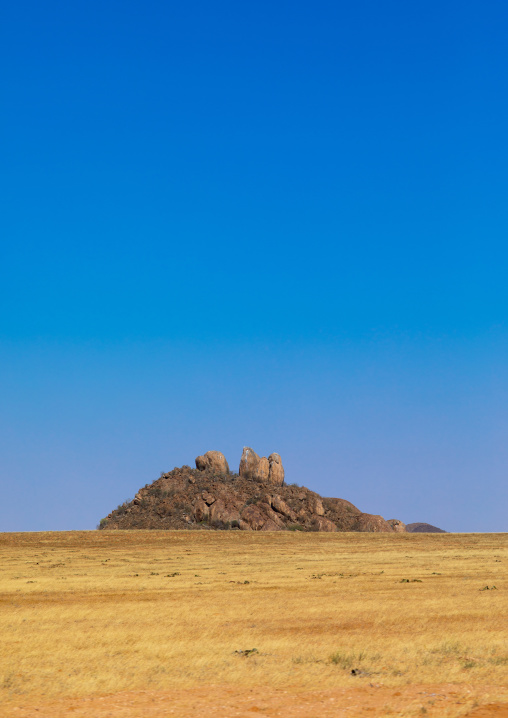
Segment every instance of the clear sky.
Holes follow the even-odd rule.
[[[508,488],[508,71],[508,6],[504,0],[249,2],[88,1],[5,2],[0,15],[1,107],[0,192],[0,530],[86,529],[164,470],[188,463],[208,449],[222,450],[236,470],[244,444],[265,455],[280,452],[288,481],[352,501],[362,510],[409,522],[425,521],[453,531],[506,531]]]

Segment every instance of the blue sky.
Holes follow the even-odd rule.
[[[3,7],[0,19],[0,58],[2,65],[0,172],[0,471],[4,507],[0,530],[90,529],[115,506],[161,473],[211,448],[223,450],[234,468],[246,443],[262,453],[281,452],[288,479],[354,502],[363,510],[408,521],[427,521],[455,531],[506,531],[508,400],[507,282],[508,96],[506,36],[508,8],[503,2],[187,2],[22,2]]]

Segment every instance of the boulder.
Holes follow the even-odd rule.
[[[394,532],[399,532],[401,533],[406,532],[406,525],[401,521],[396,519],[392,519],[387,521],[387,522],[392,528]]]
[[[269,475],[269,460],[265,457],[260,457],[249,447],[244,447],[239,468],[239,473],[241,477],[257,481],[264,483],[268,481]]]
[[[269,484],[276,486],[283,486],[284,482],[284,470],[281,459],[280,455],[276,453],[272,453],[268,458],[269,466],[269,475],[268,480]]]
[[[202,498],[205,503],[209,506],[215,502],[215,497],[207,491],[206,490],[202,492]]]
[[[319,516],[324,516],[325,510],[323,504],[321,500],[318,496],[313,496],[310,501],[310,508],[313,513]]]
[[[240,517],[239,513],[234,506],[227,506],[223,499],[217,499],[210,508],[210,517],[211,521],[226,523],[230,523],[233,521],[239,521]]]
[[[279,527],[284,529],[285,525],[282,518],[279,514],[272,510],[270,503],[260,503],[259,507],[267,518],[268,519]]]
[[[363,513],[357,518],[354,530],[364,532],[392,532],[393,530],[391,525],[379,515],[374,515]]]
[[[271,505],[274,510],[294,522],[296,521],[296,515],[283,499],[277,495],[271,499]]]
[[[229,467],[225,457],[220,451],[207,451],[204,455],[198,456],[195,460],[196,466],[199,471],[208,471],[214,474],[229,474]]]
[[[252,530],[260,530],[266,522],[266,518],[260,509],[256,505],[252,504],[247,506],[242,510],[241,514],[241,518],[244,522],[248,524]],[[240,524],[241,529],[243,524]]]
[[[315,531],[331,532],[335,532],[338,530],[336,525],[332,521],[320,516],[318,516],[313,519],[312,524],[312,529]]]
[[[272,453],[268,458],[264,457],[259,457],[254,450],[249,447],[244,447],[240,463],[239,472],[240,476],[266,484],[274,486],[283,486],[284,482],[284,470],[280,456],[276,453]]]
[[[200,499],[195,502],[193,511],[196,521],[199,523],[205,520],[209,517],[210,510],[207,504],[201,499]]]
[[[261,529],[263,531],[278,531],[283,530],[283,527],[276,523],[271,519],[267,519],[267,521],[266,521]]]
[[[261,457],[255,473],[254,478],[261,483],[266,483],[269,479],[269,460],[265,457]]]

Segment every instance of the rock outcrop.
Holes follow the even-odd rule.
[[[239,475],[246,479],[250,479],[261,483],[276,486],[282,486],[284,483],[284,471],[280,455],[276,453],[272,453],[268,458],[259,456],[251,447],[244,447],[239,468]]]
[[[268,482],[269,470],[269,460],[265,457],[260,458],[255,451],[249,447],[244,447],[239,467],[239,475],[245,479],[256,481],[262,483]]]
[[[207,451],[204,455],[196,457],[195,461],[197,469],[201,471],[209,471],[218,474],[229,474],[229,466],[225,457],[220,451]]]
[[[406,526],[406,531],[412,533],[446,533],[446,531],[434,526],[427,523],[423,523],[411,523]]]
[[[340,531],[395,532],[404,531],[404,524],[397,520],[385,521],[382,517],[363,513],[351,503],[343,499],[322,497],[305,487],[284,484],[284,471],[279,454],[271,454],[268,458],[259,456],[247,446],[243,452],[238,475],[231,473],[224,455],[217,451],[209,451],[196,458],[196,469],[185,466],[163,474],[155,481],[139,490],[133,501],[125,502],[101,521],[100,529],[234,529],[248,531],[274,531],[289,530],[335,532]]]
[[[379,515],[362,514],[357,520],[355,530],[365,532],[393,532],[392,526]]]
[[[407,532],[406,531],[406,525],[401,521],[397,519],[390,519],[392,520],[388,520],[388,522],[392,527],[393,531],[403,533]]]
[[[280,455],[276,453],[272,453],[268,458],[269,464],[269,472],[268,483],[274,486],[283,486],[284,482],[284,478],[285,474]]]

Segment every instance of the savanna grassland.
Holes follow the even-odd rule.
[[[369,715],[502,716],[508,699],[508,534],[410,534],[205,531],[113,531],[0,534],[0,715],[46,716],[74,715],[100,716],[231,715],[352,716]]]

